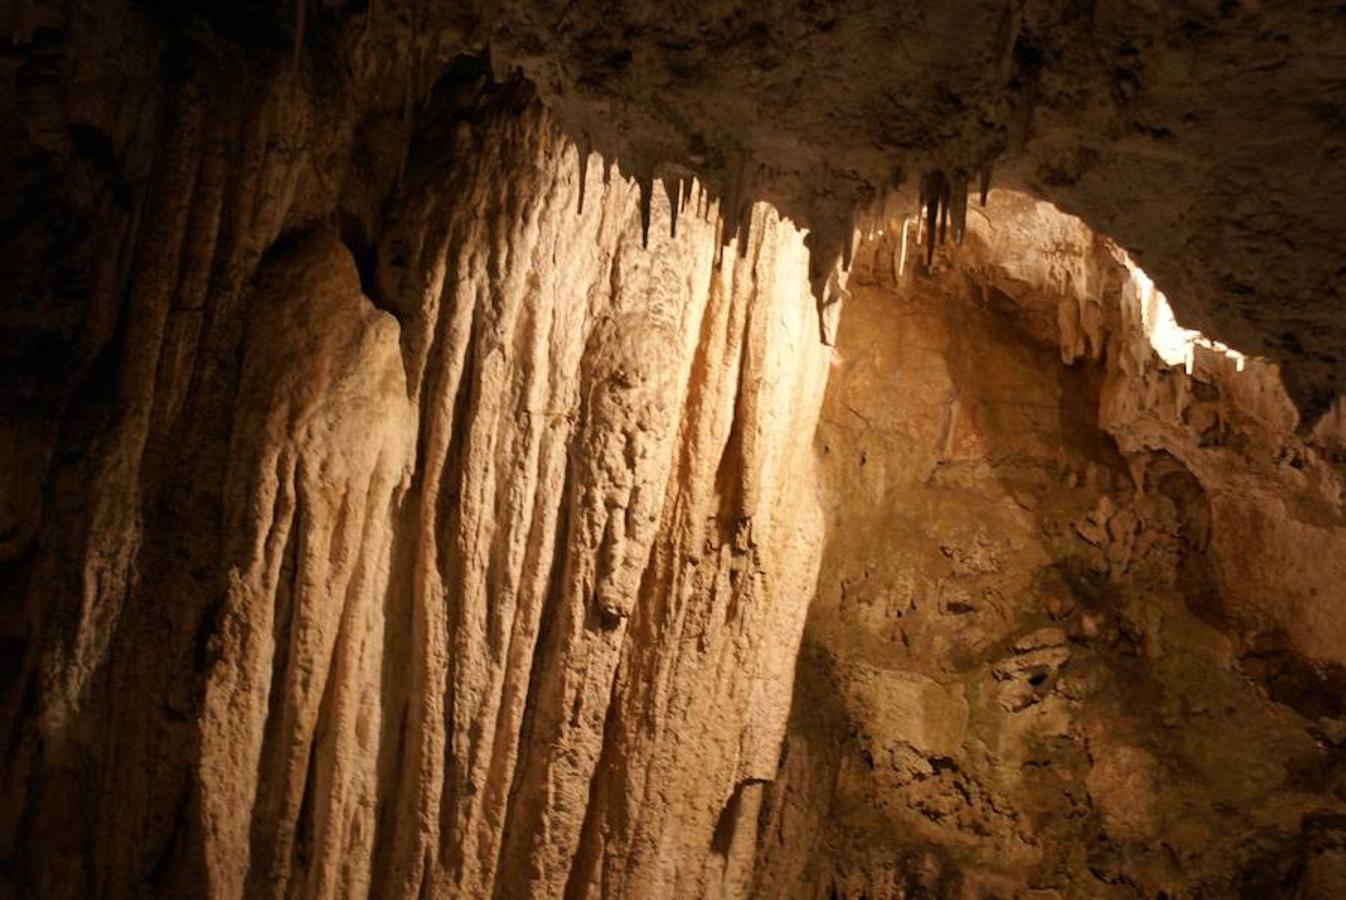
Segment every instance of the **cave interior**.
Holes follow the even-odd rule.
[[[1315,0],[799,0],[668,2],[573,0],[16,0],[0,6],[0,273],[0,623],[0,900],[27,898],[1004,898],[1346,898],[1346,400],[1346,5]]]

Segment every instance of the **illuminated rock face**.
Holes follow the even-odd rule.
[[[1338,423],[1296,438],[1294,410],[1269,365],[1197,347],[1192,376],[1160,359],[1143,329],[1140,291],[1107,242],[1045,204],[993,191],[988,207],[969,216],[969,241],[928,276],[892,283],[892,242],[861,251],[817,435],[828,539],[800,660],[796,702],[777,780],[768,788],[758,896],[1136,896],[1337,896],[1344,888],[1346,785],[1341,753],[1346,524],[1342,506],[1344,438]]]
[[[1334,113],[1315,98],[1337,63],[1302,45],[1341,30],[1339,13],[1232,4],[1178,23],[1145,5],[868,5],[865,10],[713,4],[662,26],[633,5],[379,3],[22,4],[6,16],[0,258],[14,302],[0,317],[0,728],[0,897],[677,897],[1078,894],[1341,895],[1342,408],[1326,406],[1340,347],[1336,183]],[[921,182],[952,203],[983,165],[1104,225],[1163,283],[1175,304],[1291,364],[1296,401],[1323,419],[1303,421],[1268,363],[1194,351],[1191,374],[1159,365],[1144,334],[1143,298],[1116,252],[1082,222],[1005,194],[967,212],[967,244],[927,278],[920,253],[866,242],[850,281],[841,268],[857,212],[911,214]],[[885,284],[894,259],[909,285]],[[1266,63],[1256,80],[1224,76]]]
[[[668,198],[651,198],[656,224],[643,239],[638,186],[589,166],[583,214],[578,213],[577,152],[521,90],[446,112],[449,127],[426,136],[459,164],[408,165],[358,269],[349,227],[287,226],[295,170],[283,155],[263,165],[257,197],[254,274],[240,283],[199,278],[242,264],[214,240],[221,198],[190,177],[159,198],[187,226],[131,274],[115,396],[102,404],[75,396],[64,415],[85,444],[61,444],[46,510],[24,559],[33,648],[8,719],[3,835],[4,891],[16,896],[407,896],[705,895],[713,884],[739,895],[755,822],[739,795],[773,777],[821,545],[810,441],[828,370],[800,232],[760,205],[744,246],[718,247],[713,216],[686,211],[672,239]],[[181,161],[185,173],[234,164],[205,155]]]

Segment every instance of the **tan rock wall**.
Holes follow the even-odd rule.
[[[402,172],[373,213],[332,190],[326,101],[286,73],[262,81],[267,99],[240,122],[188,87],[175,99],[142,230],[120,249],[136,257],[104,371],[110,395],[75,396],[64,416],[86,443],[62,443],[40,529],[25,556],[31,652],[7,718],[2,888],[11,896],[678,896],[742,892],[725,837],[754,816],[742,796],[773,774],[821,542],[810,441],[827,371],[801,233],[763,206],[753,210],[750,237],[717,255],[716,210],[685,206],[672,238],[670,198],[658,191],[646,249],[637,186],[593,161],[578,214],[578,154],[519,85],[431,99]],[[243,128],[242,153],[226,133]]]
[[[1106,242],[1044,203],[993,191],[989,207],[970,213],[968,244],[894,285],[892,235],[860,250],[817,436],[827,537],[816,598],[807,622],[792,716],[778,776],[768,791],[755,885],[756,896],[1122,897],[1330,896],[1341,891],[1343,709],[1341,703],[1342,559],[1346,529],[1340,436],[1326,423],[1306,436],[1272,366],[1252,359],[1241,372],[1231,359],[1199,349],[1192,376],[1159,361],[1141,329],[1138,293]]]

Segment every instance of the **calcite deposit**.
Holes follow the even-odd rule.
[[[468,107],[447,105],[425,136],[435,164],[412,160],[387,202],[377,253],[360,262],[357,222],[284,228],[304,165],[285,152],[266,156],[252,200],[256,275],[230,282],[233,244],[220,248],[219,156],[183,149],[181,193],[168,195],[172,266],[131,267],[129,329],[116,345],[123,369],[112,393],[69,401],[74,436],[62,442],[42,523],[21,561],[32,641],[9,715],[3,827],[6,889],[12,896],[555,896],[619,882],[623,895],[696,894],[725,879],[729,846],[709,854],[733,797],[773,776],[821,542],[810,440],[828,370],[800,232],[764,205],[754,209],[751,238],[720,250],[710,213],[643,237],[638,186],[591,165],[580,214],[576,152],[523,87],[491,91]],[[652,211],[668,221],[669,199],[657,194]],[[202,128],[201,103],[178,114]],[[464,160],[446,173],[439,152]]]
[[[1341,255],[1346,18],[1336,3],[1262,2],[643,3],[23,0],[0,7],[0,275],[0,770],[0,898],[800,898],[1335,897],[1346,895],[1346,411],[1338,396],[1346,354]]]
[[[1336,897],[1346,890],[1346,796],[1341,646],[1346,440],[1339,418],[1324,419],[1309,436],[1296,435],[1297,415],[1271,365],[1197,347],[1192,375],[1158,357],[1143,327],[1140,289],[1113,245],[1041,201],[996,191],[969,215],[967,244],[924,277],[895,278],[897,247],[890,240],[861,251],[816,440],[822,474],[827,544],[803,645],[791,724],[765,808],[756,885],[758,896],[1151,897]]]

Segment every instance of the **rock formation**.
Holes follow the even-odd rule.
[[[828,539],[803,646],[790,729],[765,807],[757,896],[1168,897],[1339,896],[1346,887],[1346,770],[1342,770],[1343,594],[1346,523],[1342,507],[1346,437],[1338,419],[1325,420],[1307,437],[1296,436],[1297,414],[1268,363],[1198,350],[1192,375],[1159,359],[1142,328],[1139,292],[1114,246],[1044,203],[993,191],[989,205],[970,215],[968,243],[931,276],[895,282],[891,241],[862,255],[838,338],[836,363],[817,431]]]
[[[5,44],[0,259],[11,295],[0,320],[0,897],[410,897],[1340,896],[1346,889],[1346,496],[1346,412],[1336,398],[1346,346],[1339,280],[1341,11],[1331,4],[1225,3],[1202,9],[1138,3],[692,4],[365,2],[18,2],[0,11]],[[1244,361],[1198,345],[1185,367],[1158,357],[1146,334],[1154,295],[1135,264],[1154,275],[1185,323],[1251,356]]]

